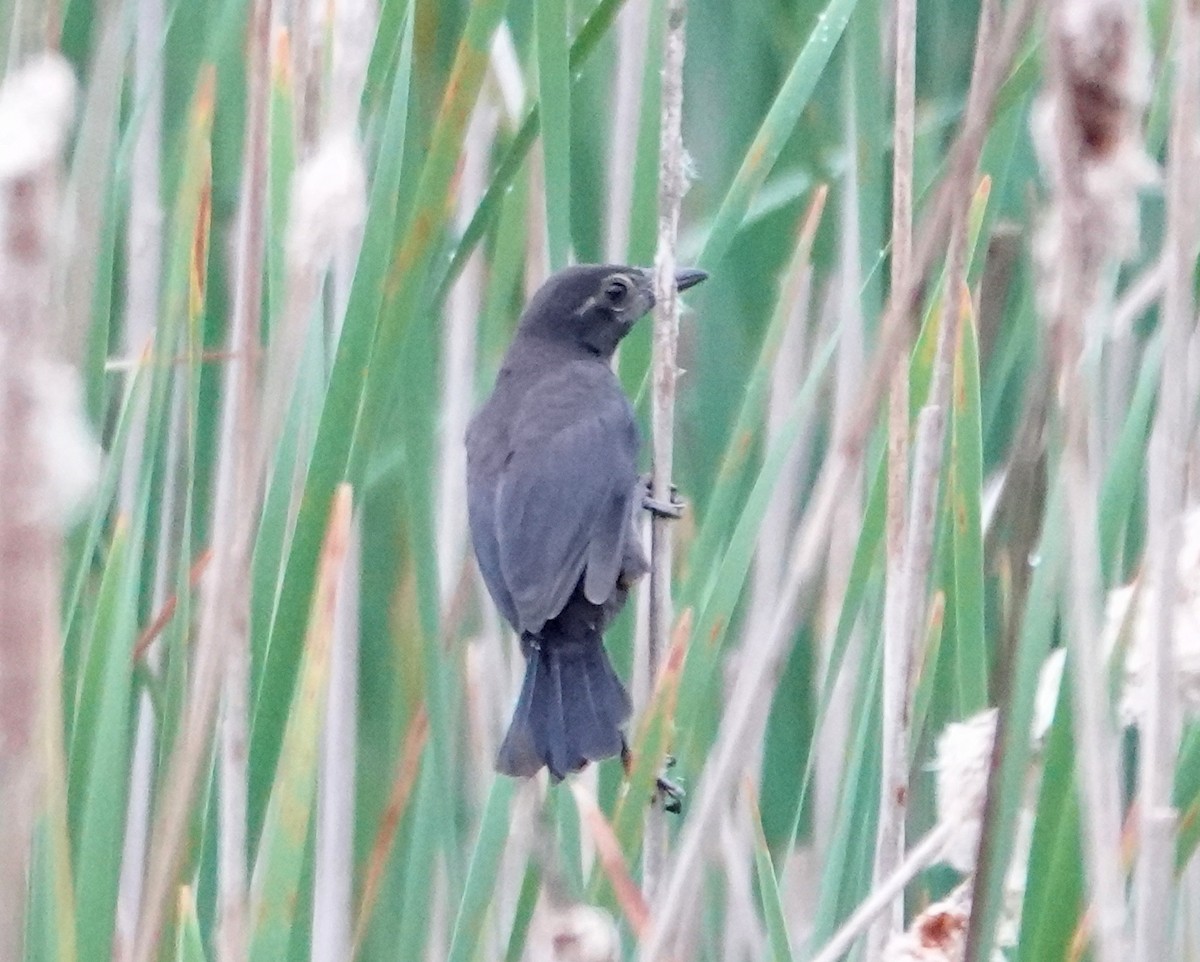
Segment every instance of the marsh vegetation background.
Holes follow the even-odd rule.
[[[490,386],[524,300],[552,270],[573,262],[655,263],[661,142],[665,0],[2,0],[0,11],[0,768],[0,960],[209,960],[832,959],[1184,960],[1200,956],[1200,885],[1190,858],[1200,837],[1200,738],[1193,723],[1200,630],[1200,529],[1192,518],[1200,343],[1194,336],[1200,11],[1186,0],[692,0],[686,6],[683,126],[687,191],[675,257],[712,275],[686,298],[679,343],[673,478],[689,507],[674,536],[671,647],[655,686],[646,679],[644,597],[609,633],[610,652],[637,701],[632,779],[614,761],[557,787],[496,778],[491,767],[523,665],[481,587],[466,539],[462,437],[470,412]],[[665,859],[642,861],[647,799],[667,754],[690,798],[665,824]],[[651,319],[622,345],[617,367],[649,436]]]

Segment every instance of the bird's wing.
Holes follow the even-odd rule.
[[[608,369],[584,361],[544,380],[527,394],[514,426],[511,454],[501,476],[497,497],[496,526],[502,574],[517,610],[520,630],[536,632],[561,611],[586,569],[584,588],[589,601],[601,605],[612,593],[620,570],[636,484],[637,431],[629,405]]]

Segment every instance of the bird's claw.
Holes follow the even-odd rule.
[[[686,791],[677,783],[665,776],[665,774],[656,778],[656,790],[655,799],[661,801],[664,811],[673,814],[681,814]]]
[[[681,814],[683,803],[686,793],[680,785],[666,776],[666,771],[675,766],[676,758],[668,753],[664,761],[664,773],[656,779],[655,792],[651,799],[651,803],[661,800],[664,811],[673,814]],[[627,778],[631,777],[633,766],[633,754],[622,736],[620,759]]]
[[[682,814],[683,801],[686,796],[686,792],[678,783],[667,777],[666,772],[676,765],[676,759],[673,755],[667,754],[664,761],[664,773],[656,779],[656,789],[655,800],[661,801],[664,811],[673,814]]]
[[[643,490],[642,503],[643,508],[657,517],[666,519],[675,520],[681,519],[687,504],[677,496],[677,489],[674,484],[670,484],[670,501],[663,501],[653,497],[653,481],[650,474],[642,477]]]
[[[672,520],[679,520],[683,515],[685,506],[682,501],[663,502],[647,496],[642,500],[643,508],[657,517]]]

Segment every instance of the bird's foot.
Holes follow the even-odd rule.
[[[686,793],[682,786],[668,777],[665,772],[656,779],[656,789],[655,800],[661,802],[664,811],[673,814],[681,814]],[[668,770],[674,766],[676,762],[675,756],[667,755],[664,769]]]
[[[673,814],[681,814],[683,803],[686,793],[680,785],[667,777],[666,771],[675,766],[676,760],[674,756],[667,755],[665,760],[664,771],[656,780],[655,787],[655,792],[651,799],[651,803],[661,801],[664,811]],[[633,755],[623,737],[620,758],[627,779],[632,776],[633,762]]]
[[[672,520],[681,519],[687,504],[677,496],[677,489],[674,484],[670,484],[670,501],[663,501],[653,497],[653,478],[648,474],[641,478],[643,488],[642,503],[643,508],[657,517]]]

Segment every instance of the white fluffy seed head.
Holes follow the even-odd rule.
[[[58,157],[63,148],[74,117],[75,79],[68,62],[60,55],[47,53],[32,60],[11,74],[0,89],[0,182],[27,176]]]
[[[1118,716],[1125,726],[1137,725],[1144,717],[1150,703],[1157,695],[1149,674],[1151,649],[1155,643],[1156,617],[1159,589],[1151,579],[1144,579],[1115,589],[1109,593],[1101,648],[1105,653],[1124,653],[1122,690],[1118,703]],[[1200,715],[1200,509],[1193,509],[1182,520],[1182,543],[1177,562],[1175,594],[1171,600],[1174,663],[1173,668],[1180,708],[1190,716]]]
[[[620,957],[620,938],[615,922],[607,912],[588,904],[574,904],[546,911],[536,931],[530,934],[530,954],[539,962],[616,962]]]
[[[907,931],[892,936],[882,954],[882,962],[957,962],[963,958],[970,912],[970,899],[965,886],[959,886],[943,900],[930,904],[912,920]]]
[[[323,269],[339,246],[352,236],[362,226],[366,211],[366,178],[360,147],[355,137],[348,132],[329,136],[294,174],[286,244],[289,261],[293,269],[316,271]]]
[[[77,372],[65,363],[44,359],[15,361],[5,347],[5,340],[0,336],[0,381],[11,384],[29,398],[30,412],[26,436],[32,443],[15,452],[0,450],[0,458],[33,458],[36,470],[36,487],[30,499],[21,500],[28,515],[21,521],[66,529],[93,493],[98,479],[101,460],[100,449],[84,416],[82,390]]]
[[[58,361],[43,360],[33,363],[29,376],[37,399],[34,429],[42,445],[44,487],[42,506],[46,520],[62,527],[69,525],[94,493],[100,470],[101,451],[84,416],[82,388],[78,374],[70,365]]]
[[[971,907],[971,882],[968,880],[951,891],[944,899],[929,905],[913,919],[907,931],[892,936],[881,957],[881,962],[960,962],[964,957]],[[997,947],[992,954],[992,962],[1004,962],[1005,955]]]
[[[951,828],[943,854],[944,861],[963,873],[972,871],[975,863],[986,795],[996,724],[996,711],[990,708],[962,722],[948,724],[938,738],[936,761],[936,791],[938,822]]]

